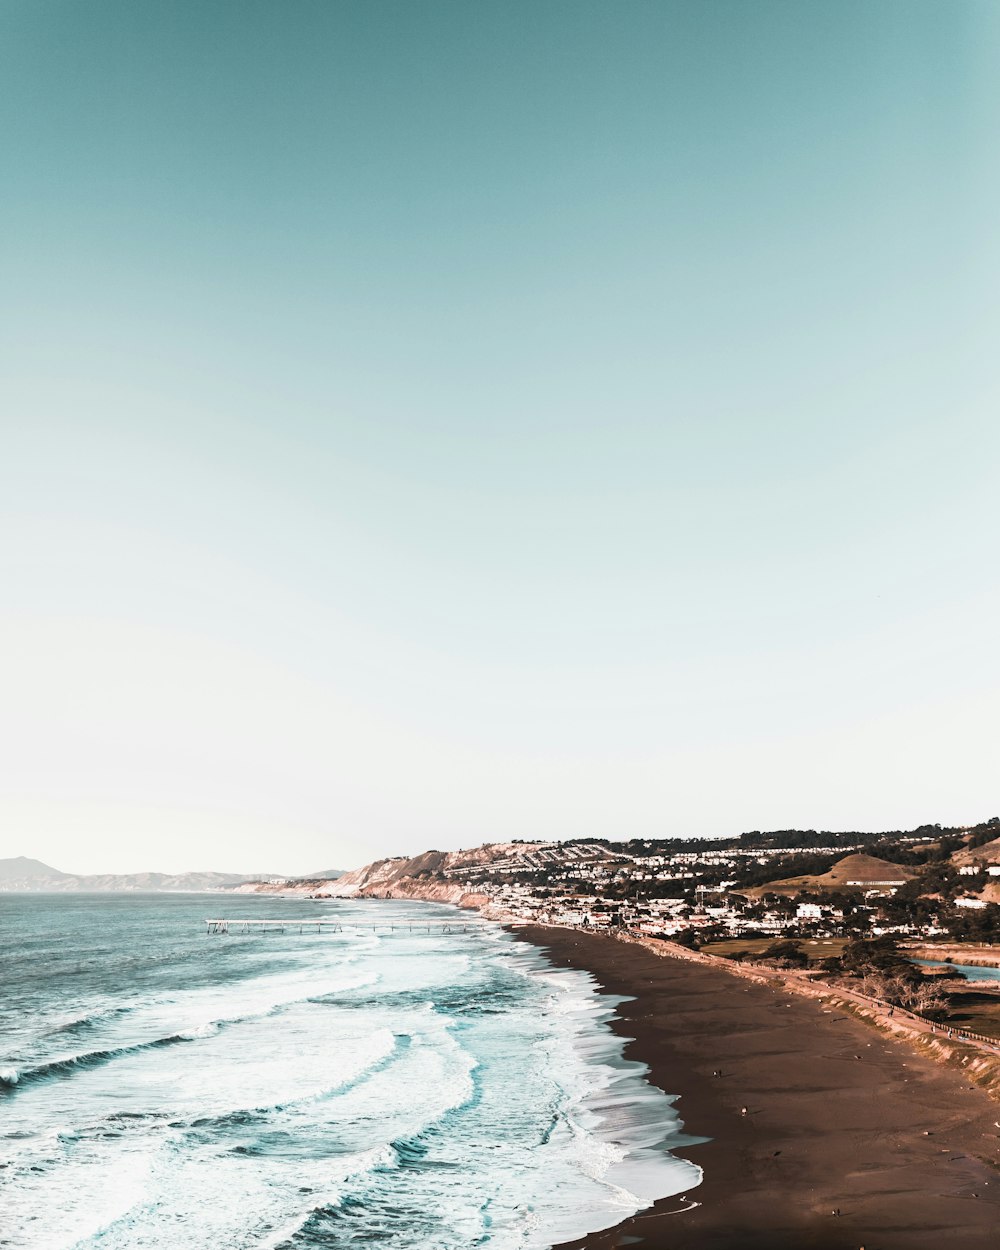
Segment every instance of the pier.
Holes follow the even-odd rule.
[[[205,920],[207,936],[249,935],[271,932],[290,932],[302,934],[371,932],[379,934],[400,933],[464,933],[479,927],[475,922],[455,920],[398,921],[351,923],[332,918],[282,919],[220,918]]]

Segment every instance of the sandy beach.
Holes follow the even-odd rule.
[[[621,1006],[617,1030],[631,1039],[625,1054],[648,1063],[654,1083],[674,1095],[687,1135],[711,1140],[676,1151],[703,1167],[704,1182],[690,1193],[693,1210],[674,1197],[606,1232],[589,1236],[562,1250],[603,1250],[634,1245],[651,1250],[882,1250],[992,1250],[1000,1241],[1000,1106],[956,1073],[820,1002],[736,977],[721,969],[658,956],[640,946],[571,930],[527,926],[517,932],[548,951],[557,965],[589,969],[608,992],[634,997]]]

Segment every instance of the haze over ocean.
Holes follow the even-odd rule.
[[[9,2],[0,17],[2,327],[0,855],[30,854],[69,872],[208,869],[295,872],[495,838],[733,833],[746,828],[895,828],[992,812],[997,752],[996,425],[998,6],[988,2],[528,3],[122,3]]]

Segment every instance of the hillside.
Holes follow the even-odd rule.
[[[963,849],[954,853],[951,858],[953,863],[957,866],[964,866],[979,862],[989,865],[1000,864],[1000,835],[991,841],[970,849]]]
[[[547,844],[524,844],[504,843],[486,845],[466,851],[448,852],[432,850],[413,857],[400,857],[380,860],[332,879],[303,879],[282,883],[257,882],[237,887],[237,892],[272,893],[305,893],[336,897],[422,898],[456,903],[466,892],[463,886],[441,879],[487,863],[523,861],[522,853],[541,849]]]
[[[748,897],[759,897],[768,893],[792,896],[803,891],[851,891],[877,887],[884,883],[901,884],[917,875],[913,870],[866,854],[851,854],[836,862],[828,872],[820,875],[809,875],[778,880],[743,891]]]
[[[1000,904],[1000,880],[994,879],[989,879],[978,892],[977,896],[982,900],[988,903]]]
[[[333,897],[410,898],[456,903],[467,897],[477,897],[475,886],[463,884],[463,877],[473,877],[485,866],[491,873],[508,874],[535,870],[544,865],[616,858],[608,848],[597,844],[566,844],[539,842],[504,842],[451,852],[432,850],[413,857],[401,857],[379,860],[334,879],[308,879],[279,883],[254,882],[237,887],[237,893],[302,893]]]
[[[449,852],[429,851],[415,857],[377,861],[358,870],[346,874],[336,882],[330,892],[335,896],[386,897],[418,897],[457,903],[467,892],[465,887],[445,878],[461,875],[463,870],[488,864],[494,868],[499,864],[523,863],[523,851],[543,848],[543,844],[518,845],[504,843],[490,844],[467,851]]]
[[[67,875],[37,860],[22,856],[0,860],[0,888],[31,888],[28,883],[41,881],[54,882]]]
[[[0,892],[91,892],[114,891],[209,891],[229,888],[253,878],[254,874],[241,874],[214,872],[196,872],[177,874],[146,872],[130,874],[68,874],[36,860],[21,856],[13,858],[0,859]]]

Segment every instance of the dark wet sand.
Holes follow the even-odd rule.
[[[1000,1250],[1000,1106],[959,1076],[839,1012],[824,1012],[824,1004],[746,980],[718,968],[658,956],[638,945],[569,930],[530,926],[518,930],[529,942],[546,948],[557,965],[587,969],[608,992],[636,997],[621,1007],[617,1031],[633,1039],[625,1053],[650,1065],[652,1081],[669,1093],[682,1095],[676,1105],[688,1134],[712,1140],[676,1151],[703,1167],[704,1181],[689,1193],[701,1206],[678,1214],[678,1199],[670,1198],[614,1229],[571,1243],[574,1250],[635,1246],[642,1250],[955,1250]]]

